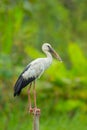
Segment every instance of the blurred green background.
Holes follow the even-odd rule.
[[[27,92],[27,87],[23,90],[20,96],[15,98],[13,96],[13,88],[16,81],[19,75],[26,65],[32,60],[38,57],[45,57],[41,50],[41,47],[44,42],[50,43],[60,55],[63,60],[62,64],[55,60],[51,66],[43,75],[37,82],[37,103],[39,108],[41,108],[40,127],[41,130],[70,130],[68,129],[75,130],[87,130],[87,0],[27,0],[1,0],[0,3],[0,130],[32,130],[32,116],[29,115],[27,109],[28,105]],[[33,100],[33,94],[32,97]]]

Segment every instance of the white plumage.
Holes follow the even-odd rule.
[[[49,67],[52,62],[52,58],[51,60],[49,59],[48,61],[48,58],[40,58],[36,59],[36,60],[31,62],[31,64],[28,64],[31,66],[28,68],[29,69],[25,71],[22,75],[24,79],[27,79],[31,77],[36,77],[34,78],[40,77],[45,70]]]
[[[14,88],[14,96],[19,95],[22,89],[23,88],[27,85],[32,82],[36,79],[40,77],[45,70],[49,67],[52,62],[52,55],[51,55],[52,53],[54,57],[55,56],[58,60],[62,61],[58,54],[54,51],[50,44],[46,43],[44,43],[42,47],[43,52],[48,56],[45,58],[39,58],[35,60],[28,64],[24,71],[22,72],[17,81]]]

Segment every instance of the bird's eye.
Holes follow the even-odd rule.
[[[49,44],[48,46],[47,44],[48,48],[50,48]]]

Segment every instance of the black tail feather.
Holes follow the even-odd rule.
[[[19,96],[21,92],[21,88],[18,92],[14,92],[14,98],[16,95]]]
[[[14,87],[14,98],[15,96],[20,94],[22,88],[22,84],[23,80],[22,76],[20,76],[17,81]]]
[[[35,77],[30,78],[26,80],[27,79],[23,79],[22,74],[18,79],[14,87],[14,98],[17,94],[17,96],[20,95],[22,89],[28,85],[28,84],[34,80],[35,80]]]

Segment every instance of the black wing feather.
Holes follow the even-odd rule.
[[[21,90],[34,80],[35,80],[35,77],[32,77],[28,79],[24,79],[22,75],[25,71],[27,71],[30,66],[31,65],[27,66],[23,72],[21,74],[16,82],[15,86],[14,87],[14,96],[19,95],[21,92]]]

